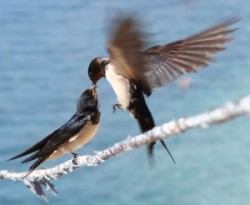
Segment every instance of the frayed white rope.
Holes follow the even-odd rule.
[[[30,190],[38,196],[47,201],[47,198],[43,189],[52,191],[52,193],[57,194],[56,190],[50,180],[54,179],[58,179],[62,176],[71,172],[75,169],[82,166],[96,166],[105,161],[109,158],[131,150],[133,150],[141,146],[146,145],[156,140],[165,139],[190,129],[199,127],[206,128],[211,125],[221,123],[242,115],[250,114],[250,94],[236,102],[228,102],[223,106],[219,108],[199,115],[182,118],[165,123],[162,125],[158,126],[147,132],[133,137],[129,137],[125,140],[117,143],[110,147],[102,151],[98,151],[95,155],[91,155],[79,156],[73,160],[69,160],[55,167],[37,170],[33,171],[30,175],[22,179],[28,172],[21,172],[17,173],[5,170],[0,171],[0,179],[7,179],[15,181],[21,180]]]

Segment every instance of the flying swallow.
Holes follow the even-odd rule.
[[[77,102],[77,106],[75,114],[71,118],[68,122],[28,149],[8,160],[13,160],[27,155],[32,154],[32,155],[21,162],[24,163],[36,160],[29,169],[29,174],[35,169],[42,163],[47,160],[54,159],[63,155],[67,153],[71,153],[75,158],[77,154],[74,153],[74,151],[79,149],[91,140],[95,135],[98,129],[101,114],[98,109],[98,100],[96,91],[94,86],[82,92]]]
[[[134,17],[122,17],[116,20],[111,27],[111,39],[108,48],[109,58],[97,57],[90,62],[88,70],[88,74],[93,84],[97,83],[100,78],[105,77],[112,87],[118,99],[118,104],[113,105],[114,110],[117,107],[123,110],[128,110],[138,122],[142,133],[151,129],[155,126],[153,118],[144,98],[144,95],[149,96],[157,88],[166,85],[183,74],[191,72],[195,72],[201,68],[207,66],[213,59],[214,54],[225,49],[224,45],[232,39],[227,36],[236,30],[229,27],[238,21],[238,18],[233,18],[218,24],[194,35],[188,37],[174,42],[163,45],[156,45],[145,50],[145,39],[146,35],[142,32],[142,26]],[[155,142],[148,145],[148,150],[149,156],[153,156],[153,147]],[[168,152],[173,161],[175,161],[164,143],[161,139],[162,144]]]

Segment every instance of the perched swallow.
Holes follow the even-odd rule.
[[[236,30],[229,27],[240,19],[233,18],[189,37],[164,45],[156,45],[145,50],[145,35],[141,30],[141,25],[134,17],[120,17],[113,25],[113,29],[111,29],[111,40],[107,50],[110,56],[109,58],[98,57],[92,60],[89,65],[88,72],[89,77],[94,85],[104,76],[110,84],[117,95],[118,103],[113,106],[113,108],[119,107],[121,109],[130,111],[137,121],[142,132],[152,129],[155,125],[153,118],[148,108],[143,95],[149,96],[157,88],[166,85],[184,73],[195,72],[199,69],[206,66],[214,60],[213,55],[216,53],[225,49],[224,45],[232,39],[227,36]],[[148,145],[149,156],[153,156],[153,147],[155,142]],[[174,162],[174,160],[163,140],[161,140],[162,145],[165,147]]]
[[[33,160],[36,160],[33,165],[29,169],[29,173],[35,169],[42,163],[47,160],[50,160],[61,156],[67,153],[71,153],[75,156],[78,155],[73,152],[79,149],[84,145],[90,141],[95,135],[98,129],[101,114],[98,109],[98,100],[96,91],[94,86],[82,92],[78,100],[76,112],[71,118],[68,122],[31,147],[25,151],[17,155],[9,160],[13,160],[26,155],[33,153],[31,156],[21,162],[24,163],[29,162]]]

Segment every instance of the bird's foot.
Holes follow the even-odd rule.
[[[72,163],[75,165],[77,165],[77,158],[79,155],[79,154],[72,152],[70,153],[74,156],[73,157]]]
[[[123,110],[122,109],[121,104],[117,103],[115,104],[113,104],[113,113],[115,113],[117,109]]]

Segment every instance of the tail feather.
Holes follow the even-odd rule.
[[[154,119],[153,119],[152,115],[147,106],[142,92],[138,89],[134,90],[134,92],[136,99],[137,100],[131,100],[131,104],[130,105],[129,110],[137,121],[141,131],[143,133],[150,130],[155,127]],[[149,159],[152,159],[154,153],[153,153],[155,142],[153,142],[148,145],[148,151]],[[166,150],[173,161],[175,163],[176,163],[173,157],[163,140],[160,140],[161,143]]]
[[[26,172],[28,173],[24,175],[20,180],[20,181],[24,179],[29,175],[41,164],[45,161],[47,161],[45,160],[49,157],[41,157],[43,158],[38,158],[38,160],[30,167],[28,172]]]
[[[22,163],[26,163],[36,159],[38,157],[36,152],[35,154],[34,154],[27,158],[22,161]]]
[[[37,159],[32,165],[29,169],[30,172],[34,171],[37,167],[45,161],[47,160],[48,156],[44,157],[42,157]]]
[[[149,164],[150,168],[154,168],[155,166],[154,150],[154,146],[156,142],[154,142],[150,143],[147,147],[147,149]]]
[[[37,151],[46,144],[51,137],[51,136],[53,133],[49,135],[42,140],[37,143],[23,152],[7,160],[8,161],[10,161],[24,156],[32,153]]]
[[[163,140],[160,140],[161,143],[168,153],[174,163],[176,164],[176,162],[174,158],[168,148]]]
[[[154,153],[153,153],[155,142],[153,142],[149,144],[147,148],[148,148],[148,152],[149,156],[153,156]]]

